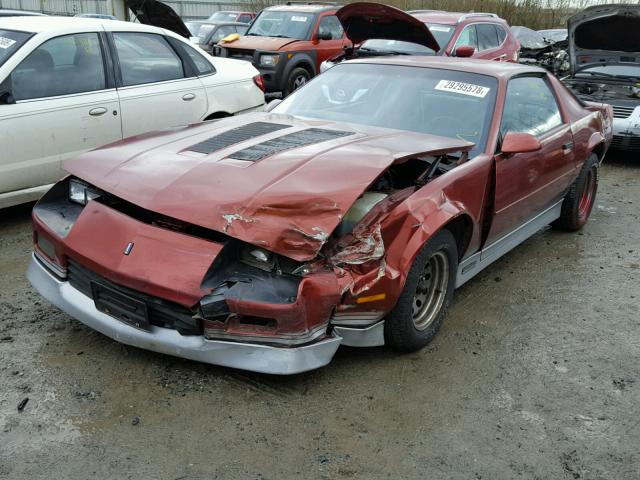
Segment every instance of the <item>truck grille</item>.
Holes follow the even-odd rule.
[[[616,149],[633,151],[640,150],[640,137],[614,135],[612,140],[611,147]]]
[[[613,109],[613,114],[614,118],[626,118],[630,117],[633,112],[635,108],[636,107],[616,106],[614,104]]]
[[[229,49],[228,50],[228,57],[230,58],[248,61],[253,63],[253,55],[254,51],[252,50]]]
[[[202,334],[200,322],[193,318],[193,313],[188,309],[179,305],[114,283],[82,266],[74,260],[68,258],[68,274],[67,278],[71,285],[85,295],[92,298],[93,296],[91,283],[94,282],[119,292],[124,295],[145,303],[147,310],[149,323],[156,326],[173,329],[184,335],[198,335]],[[131,316],[136,316],[138,312],[132,311]]]

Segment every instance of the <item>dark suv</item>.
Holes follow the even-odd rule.
[[[342,52],[344,47],[351,46],[351,42],[345,37],[343,29],[335,14],[337,9],[334,4],[312,4],[297,4],[269,7],[260,12],[244,36],[228,42],[221,42],[214,51],[215,55],[250,61],[262,74],[267,92],[282,92],[286,95],[303,85],[320,71],[320,63]]]

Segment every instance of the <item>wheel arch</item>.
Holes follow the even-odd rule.
[[[229,117],[234,115],[230,113],[223,111],[217,111],[207,115],[203,120],[204,121],[205,121],[224,118]]]

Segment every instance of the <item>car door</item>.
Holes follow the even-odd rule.
[[[105,44],[97,32],[59,36],[47,40],[35,48],[25,59],[21,61],[3,81],[0,90],[10,91],[16,103],[0,105],[0,193],[22,190],[50,184],[60,179],[63,174],[61,162],[82,152],[122,138],[117,93],[113,85],[112,75],[105,66]]]
[[[574,175],[573,140],[570,125],[562,118],[554,93],[544,76],[524,76],[511,79],[508,84],[501,122],[500,133],[502,137],[508,132],[521,132],[530,133],[538,137],[541,145],[540,151],[507,155],[498,152],[496,156],[496,178],[494,204],[494,216],[488,238],[488,243],[498,239],[552,205],[561,200]]]
[[[316,31],[312,37],[317,44],[314,48],[317,60],[316,71],[319,72],[321,63],[341,52],[346,40],[344,35],[344,31],[337,17],[333,14],[328,14],[321,17],[318,23]],[[321,39],[322,34],[330,35],[330,39]]]
[[[118,78],[118,95],[120,100],[123,136],[127,137],[154,130],[183,125],[200,121],[207,111],[207,100],[204,88],[191,64],[181,57],[164,35],[152,33],[134,32],[112,32],[113,47],[116,53]]]

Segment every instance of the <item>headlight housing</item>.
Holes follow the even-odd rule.
[[[98,198],[102,195],[101,191],[78,179],[71,179],[69,182],[69,201],[82,205],[86,205],[91,200]]]
[[[278,63],[280,58],[278,54],[269,54],[265,55],[260,55],[260,66],[271,67],[275,67]]]

